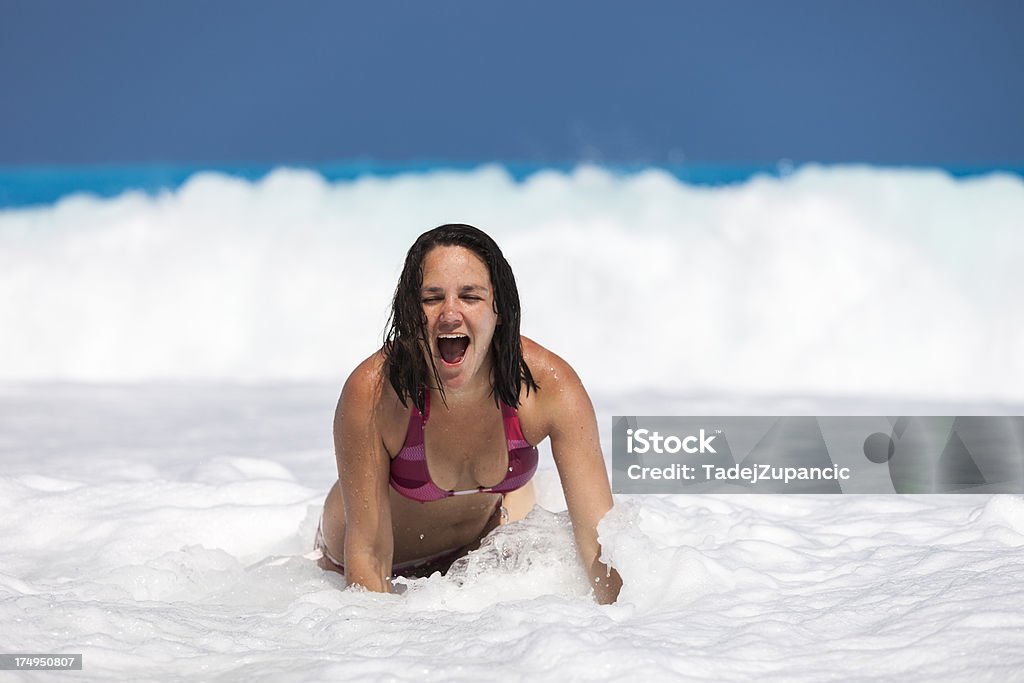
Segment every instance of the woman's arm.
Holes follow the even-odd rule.
[[[540,393],[545,412],[550,417],[549,430],[554,460],[559,473],[579,553],[598,601],[602,604],[611,604],[617,599],[622,583],[619,574],[599,560],[601,550],[597,536],[597,524],[613,505],[609,482],[600,445],[596,417],[590,399],[579,378],[571,367],[562,359],[551,353]]]
[[[393,535],[390,504],[388,495],[389,461],[378,426],[376,415],[381,388],[378,361],[374,356],[358,366],[347,381],[340,397],[334,420],[334,441],[346,523],[343,561],[348,585],[359,585],[376,592],[391,592],[390,578],[393,555]]]

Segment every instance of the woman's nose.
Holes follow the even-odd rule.
[[[453,302],[446,302],[440,314],[440,323],[451,324],[461,322],[461,315],[457,310]]]

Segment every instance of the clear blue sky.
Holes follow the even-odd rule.
[[[413,160],[562,162],[583,159],[614,162],[771,163],[786,157],[795,161],[972,164],[1024,164],[1024,2],[856,1],[517,2],[272,2],[132,0],[77,2],[0,0],[0,164],[150,162],[316,162],[356,159],[396,162]]]

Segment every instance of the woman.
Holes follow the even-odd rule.
[[[520,334],[520,306],[514,275],[497,245],[485,233],[469,225],[443,225],[420,236],[408,253],[395,295],[384,347],[357,367],[344,386],[335,416],[334,431],[339,479],[328,494],[316,545],[324,554],[321,567],[344,572],[348,582],[375,591],[390,591],[390,575],[426,575],[465,554],[499,523],[523,518],[533,504],[532,486],[528,482],[537,466],[537,443],[550,437],[554,459],[561,479],[579,553],[600,603],[614,603],[622,583],[617,573],[600,562],[596,526],[613,504],[591,401],[576,374],[564,360]]]

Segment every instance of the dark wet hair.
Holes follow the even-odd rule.
[[[463,224],[446,224],[422,234],[408,251],[395,293],[384,339],[383,349],[389,381],[404,406],[410,398],[422,413],[424,406],[423,389],[428,386],[428,377],[433,376],[444,401],[444,389],[431,353],[424,353],[423,348],[430,349],[421,302],[424,257],[434,248],[440,246],[459,246],[474,252],[487,266],[493,288],[493,305],[499,319],[491,344],[494,357],[492,383],[492,391],[496,403],[500,401],[514,408],[519,407],[519,395],[524,383],[528,392],[539,388],[523,358],[520,330],[521,313],[519,295],[512,270],[497,244],[484,232],[472,226]]]

